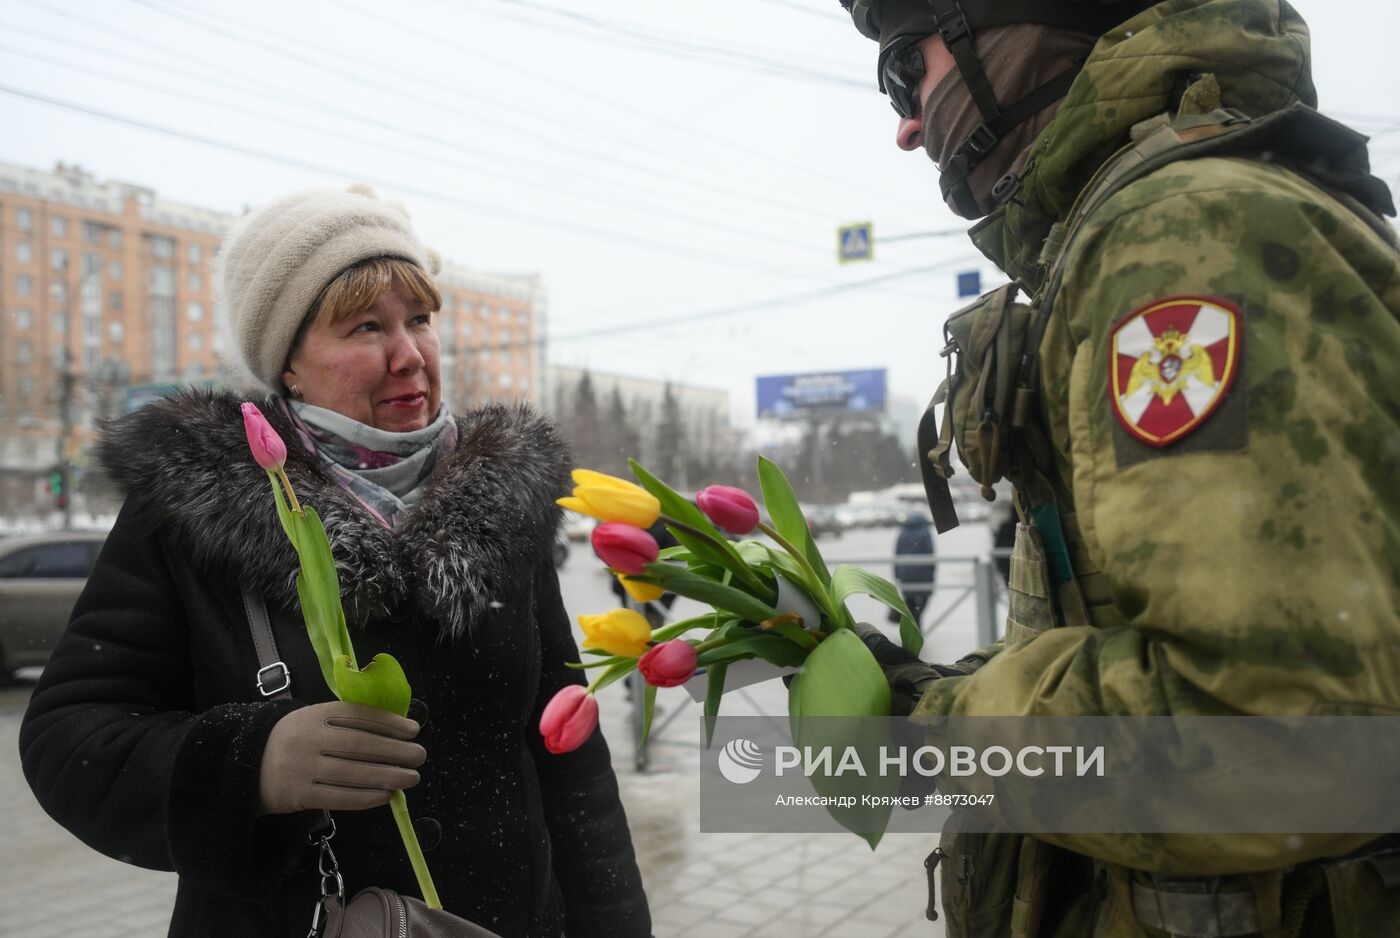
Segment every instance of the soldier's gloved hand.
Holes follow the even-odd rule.
[[[891,716],[908,716],[929,684],[941,677],[959,675],[964,673],[954,668],[927,663],[890,640],[878,629],[866,623],[857,623],[855,627],[856,634],[869,649],[882,669],[891,688]]]
[[[416,786],[420,777],[416,770],[426,759],[426,749],[410,740],[419,733],[419,723],[375,707],[338,701],[302,707],[281,718],[269,733],[260,768],[259,789],[261,814],[281,814],[310,809],[362,810],[386,804],[392,792]]]

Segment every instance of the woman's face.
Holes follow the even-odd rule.
[[[367,311],[332,324],[312,324],[282,376],[286,387],[297,386],[297,393],[306,403],[331,410],[378,429],[399,432],[421,429],[437,417],[440,401],[439,341],[431,320],[432,311],[396,281]]]

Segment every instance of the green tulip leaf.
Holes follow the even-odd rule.
[[[795,494],[782,470],[772,461],[761,455],[758,459],[758,474],[766,508],[775,529],[787,540],[803,553],[826,587],[830,581],[830,575],[805,519]]]
[[[918,655],[923,645],[923,637],[899,591],[892,583],[866,570],[851,565],[841,565],[833,572],[830,588],[832,601],[842,605],[849,596],[857,594],[869,595],[900,614],[900,636],[902,646],[912,654]]]
[[[768,634],[739,639],[707,650],[697,656],[697,666],[708,668],[715,664],[746,658],[758,657],[780,667],[799,667],[807,656],[802,650],[781,636]]]
[[[335,682],[334,689],[338,697],[344,701],[363,704],[406,716],[411,700],[411,690],[403,669],[394,657],[382,653],[377,655],[361,670],[354,667],[349,657],[344,655],[337,658],[334,674]]]
[[[598,678],[594,687],[595,693],[622,678],[635,669],[638,659],[628,657],[613,665]]]
[[[644,705],[644,717],[638,746],[642,747],[646,744],[653,719],[657,687],[648,683],[645,688],[643,701]]]
[[[777,614],[772,607],[740,589],[722,584],[692,571],[661,563],[652,563],[645,566],[645,575],[635,578],[647,582],[653,582],[676,594],[705,603],[716,608],[755,622],[761,622]]]
[[[693,556],[690,550],[683,546],[674,546],[661,549],[658,555],[658,559],[662,561],[673,560],[691,561]]]
[[[722,662],[707,668],[705,672],[707,681],[706,696],[704,703],[705,743],[707,749],[711,745],[716,719],[719,711],[727,669],[727,664]]]
[[[820,643],[791,683],[789,694],[789,712],[794,744],[817,752],[826,746],[839,753],[851,746],[866,766],[878,764],[880,750],[890,744],[884,721],[828,720],[823,717],[888,717],[890,692],[884,673],[865,644],[850,629],[839,629]],[[866,840],[874,850],[888,823],[890,807],[862,805],[860,794],[893,795],[899,783],[898,776],[876,774],[869,777],[826,776],[819,773],[809,776],[816,792],[832,800],[828,811],[837,822]],[[838,798],[856,796],[852,807],[836,807]]]
[[[654,631],[651,639],[658,643],[678,637],[686,632],[699,628],[715,629],[719,623],[719,615],[715,613],[709,613],[672,623]]]

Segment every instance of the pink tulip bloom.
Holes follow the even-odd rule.
[[[645,565],[658,560],[659,548],[655,540],[648,532],[634,526],[618,522],[608,522],[599,525],[593,529],[591,536],[592,545],[598,557],[614,570],[634,576],[643,574]]]
[[[713,484],[697,493],[696,500],[699,507],[718,527],[732,534],[739,535],[748,534],[759,525],[759,514],[753,498],[742,489]]]
[[[649,685],[659,687],[673,687],[684,683],[695,673],[697,657],[695,646],[685,640],[675,639],[657,645],[646,652],[638,661],[638,668]]]
[[[241,407],[245,430],[249,446],[253,456],[258,465],[269,472],[282,468],[285,463],[287,452],[285,443],[271,426],[256,405],[250,402],[244,402]]]
[[[583,685],[571,684],[560,689],[546,706],[540,719],[539,728],[549,753],[559,754],[572,751],[584,743],[597,726],[599,710],[597,701]]]

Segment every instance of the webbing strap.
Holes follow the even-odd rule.
[[[1180,883],[1181,892],[1170,887],[1158,889],[1140,882],[1132,882],[1132,898],[1134,914],[1140,923],[1185,938],[1230,938],[1259,933],[1261,929],[1256,900],[1253,891],[1222,893],[1204,890],[1205,882],[1195,880]]]

